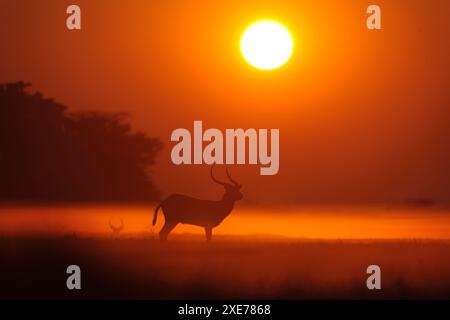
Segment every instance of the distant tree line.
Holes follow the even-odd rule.
[[[155,200],[159,198],[159,192],[149,177],[148,170],[154,163],[156,156],[163,146],[159,139],[149,137],[142,132],[134,132],[126,118],[126,114],[118,113],[82,112],[70,113],[65,106],[43,96],[40,92],[30,94],[26,89],[31,85],[23,82],[0,84],[0,201],[103,201],[114,202]]]

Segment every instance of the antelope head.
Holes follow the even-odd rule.
[[[119,217],[120,225],[114,225],[112,221],[112,216],[109,221],[109,224],[111,229],[113,233],[114,234],[118,234],[123,230],[124,226],[124,225],[123,221],[121,217]]]
[[[231,177],[229,173],[228,168],[226,168],[226,173],[228,178],[231,183],[223,182],[216,179],[213,174],[213,165],[211,168],[211,177],[214,182],[221,185],[225,188],[225,193],[223,197],[223,200],[229,200],[234,202],[235,201],[243,199],[243,195],[240,191],[242,185],[237,182]]]

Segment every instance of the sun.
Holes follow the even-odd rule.
[[[243,34],[240,43],[241,52],[248,63],[256,68],[264,70],[272,70],[280,67],[286,63],[290,58],[292,54],[294,45],[291,35],[287,28],[275,21],[266,20],[257,22],[248,27]]]

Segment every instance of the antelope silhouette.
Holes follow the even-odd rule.
[[[161,202],[155,209],[152,225],[156,225],[158,211],[161,207],[165,218],[165,223],[158,235],[161,240],[165,241],[172,230],[180,223],[200,226],[204,228],[207,241],[210,242],[212,237],[212,229],[217,226],[230,214],[233,209],[235,201],[240,200],[244,197],[240,191],[242,185],[233,180],[226,167],[226,174],[231,183],[223,182],[216,179],[213,174],[213,165],[210,172],[212,180],[216,183],[221,185],[226,189],[220,201],[202,200],[179,194],[173,194]]]
[[[118,226],[113,224],[112,217],[110,217],[109,221],[109,225],[114,235],[119,235],[121,231],[122,231],[124,227],[124,223],[121,217],[118,217],[119,221],[120,221],[120,225]]]

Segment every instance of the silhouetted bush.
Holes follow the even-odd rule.
[[[160,139],[150,138],[142,132],[134,132],[126,120],[126,115],[122,113],[99,113],[95,112],[69,113],[66,107],[50,99],[44,98],[41,93],[30,94],[25,90],[30,84],[18,82],[0,85],[0,199],[10,201],[135,201],[146,201],[159,199],[159,192],[148,176],[148,167],[154,163],[155,157],[162,146]]]

